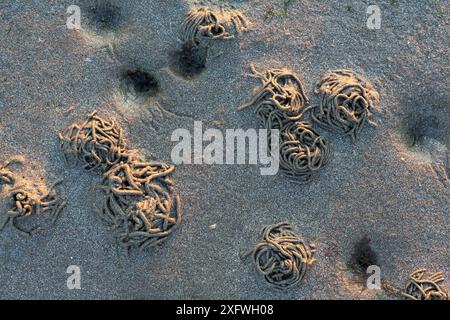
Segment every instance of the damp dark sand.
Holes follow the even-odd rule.
[[[366,29],[366,11],[369,1],[348,1],[351,7],[340,1],[294,1],[286,16],[267,19],[271,12],[282,10],[282,1],[230,1],[250,18],[250,30],[236,40],[211,42],[206,70],[190,79],[180,76],[172,65],[174,56],[181,46],[177,39],[180,24],[195,1],[167,1],[163,0],[116,2],[119,12],[109,12],[95,24],[95,14],[89,11],[91,1],[24,1],[2,0],[0,6],[0,162],[14,155],[24,155],[28,161],[20,173],[31,179],[43,179],[49,183],[64,177],[60,190],[68,203],[55,227],[30,239],[24,239],[8,227],[0,234],[0,298],[97,299],[202,299],[373,299],[388,298],[382,291],[366,290],[347,267],[355,244],[365,236],[369,237],[384,277],[396,286],[404,286],[411,272],[422,267],[450,278],[448,159],[450,114],[448,85],[447,8],[438,0],[382,3],[382,29],[374,31]],[[142,253],[134,252],[128,257],[118,249],[112,236],[93,212],[94,189],[100,179],[96,174],[66,167],[58,149],[58,133],[94,110],[115,118],[122,126],[131,146],[156,159],[169,162],[172,148],[171,133],[178,128],[192,129],[194,121],[202,121],[205,128],[257,128],[259,124],[251,110],[236,111],[238,107],[249,100],[257,80],[245,77],[252,62],[257,68],[284,67],[294,70],[303,77],[310,96],[315,83],[328,70],[346,68],[365,74],[380,94],[382,112],[375,116],[378,127],[364,127],[355,145],[347,138],[319,129],[320,133],[330,140],[334,153],[332,160],[312,183],[302,186],[290,182],[281,176],[261,176],[256,165],[180,165],[174,175],[184,208],[182,225],[163,246]],[[317,245],[316,259],[298,288],[284,293],[272,293],[256,276],[250,259],[241,262],[239,255],[259,239],[258,233],[264,225],[288,220],[305,239]],[[158,89],[142,99],[123,99],[124,73],[146,69],[157,79]],[[81,6],[83,32],[66,29],[66,9],[71,3]],[[78,265],[82,269],[81,290],[67,290],[68,265]],[[450,291],[448,279],[443,286]],[[216,223],[215,231],[208,227]]]

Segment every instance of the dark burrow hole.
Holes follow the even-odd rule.
[[[348,263],[348,267],[356,274],[363,276],[367,275],[366,274],[367,268],[372,265],[378,265],[378,258],[376,252],[372,249],[370,244],[371,240],[369,237],[365,236],[362,239],[355,243],[352,254]]]
[[[191,43],[185,43],[180,50],[174,53],[172,57],[171,68],[175,73],[187,79],[191,79],[201,74],[206,68],[207,59],[208,55],[208,49],[207,47],[190,42]]]
[[[118,6],[114,5],[109,2],[100,2],[91,7],[88,12],[89,22],[92,27],[100,31],[112,31],[117,29],[121,25],[122,21],[122,17],[121,10]]]
[[[139,69],[134,69],[123,72],[123,85],[125,93],[129,98],[134,99],[140,99],[149,97],[154,96],[158,93],[160,89],[158,80],[153,76],[153,74],[145,70]]]
[[[438,119],[434,116],[426,117],[419,115],[415,115],[409,117],[404,125],[405,131],[405,141],[408,147],[413,147],[421,143],[425,137],[434,138],[432,139],[440,140],[440,127]]]

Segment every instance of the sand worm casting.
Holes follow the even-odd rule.
[[[426,269],[420,269],[415,271],[410,275],[408,283],[405,290],[401,292],[402,296],[410,300],[449,300],[449,294],[442,289],[440,285],[444,280],[443,274],[442,272],[432,273],[426,271]]]
[[[286,69],[268,69],[263,72],[258,72],[253,64],[251,66],[252,74],[249,75],[261,80],[262,86],[257,91],[254,97],[250,102],[239,107],[239,110],[252,106],[256,106],[254,111],[264,127],[268,129],[281,129],[287,122],[299,120],[303,114],[305,108],[309,103],[309,99],[306,94],[305,87],[302,80],[290,70]]]
[[[317,84],[315,88],[314,92],[319,95],[320,103],[312,108],[311,116],[314,121],[325,128],[350,136],[353,142],[357,139],[358,135],[365,123],[374,124],[370,119],[375,106],[379,100],[379,96],[372,85],[354,72],[349,70],[336,70],[325,74]]]
[[[137,150],[128,149],[123,137],[123,131],[112,121],[107,121],[98,116],[93,112],[88,116],[88,120],[81,125],[73,125],[60,137],[62,150],[67,158],[73,155],[78,162],[82,162],[84,167],[89,170],[100,168],[103,174],[103,181],[99,189],[102,195],[101,204],[97,209],[101,218],[113,231],[119,242],[127,249],[138,247],[142,249],[152,247],[164,241],[176,228],[181,222],[181,203],[179,197],[174,191],[174,183],[171,176],[176,167],[165,163],[153,161],[144,161]]]
[[[262,239],[247,255],[251,254],[256,268],[257,273],[263,276],[269,287],[279,290],[286,290],[298,285],[305,275],[308,266],[316,260],[312,257],[315,251],[314,245],[305,243],[293,230],[293,227],[289,223],[283,222],[264,227],[261,233]]]
[[[192,43],[199,44],[202,38],[219,39],[227,40],[234,38],[236,34],[247,31],[247,21],[240,11],[233,9],[226,9],[214,10],[207,8],[197,8],[191,10],[181,26],[182,30],[182,41],[186,43]]]
[[[308,183],[331,158],[331,145],[307,123],[299,120],[311,109],[303,82],[296,74],[287,69],[269,69],[264,72],[258,72],[255,67],[251,65],[252,74],[250,76],[261,79],[262,85],[257,91],[254,97],[250,102],[239,107],[239,111],[254,104],[257,117],[267,130],[274,129],[280,130],[280,164],[281,172],[295,182],[300,183]]]
[[[5,185],[14,185],[16,180],[14,173],[9,169],[8,168],[14,164],[18,164],[22,165],[24,160],[20,157],[15,157],[10,159],[9,159],[1,163],[0,164],[0,191],[2,190],[2,186]]]
[[[331,149],[329,143],[314,130],[311,125],[305,122],[298,121],[293,123],[288,123],[281,131],[280,156],[280,167],[283,174],[291,178],[296,182],[303,183],[307,183],[318,173],[322,166],[328,163],[331,157]]]
[[[33,0],[0,0],[0,300],[146,300],[145,306],[122,310],[137,312],[133,317],[156,317],[155,310],[185,318],[213,318],[220,313],[232,319],[247,315],[256,319],[305,317],[305,310],[318,315],[323,308],[306,308],[300,300],[397,300],[420,305],[422,300],[450,300],[450,222],[449,197],[450,175],[450,120],[448,0],[385,1],[316,0]],[[28,310],[11,306],[16,315]]]
[[[101,188],[103,192],[103,201],[101,209],[99,210],[101,218],[111,227],[121,244],[127,248],[138,247],[142,249],[154,246],[164,241],[176,228],[181,222],[182,214],[179,196],[174,194],[173,181],[170,176],[176,167],[160,162],[142,162],[136,161],[127,163],[121,162],[104,174],[104,181]]]
[[[96,170],[105,171],[121,161],[128,159],[133,153],[128,150],[124,139],[123,130],[117,126],[113,120],[109,121],[102,118],[95,111],[88,115],[88,119],[81,124],[73,124],[61,134],[59,134],[60,142],[60,148],[64,155],[66,163],[70,165],[74,165],[81,163],[82,167],[87,170]]]
[[[58,181],[48,188],[41,183],[28,181],[22,181],[9,190],[7,200],[8,211],[6,213],[7,219],[2,227],[4,227],[9,220],[14,229],[23,235],[30,236],[38,231],[42,230],[55,223],[61,211],[64,207],[66,203],[57,194],[55,188],[63,181]],[[27,228],[22,226],[22,223],[29,222],[34,226]]]

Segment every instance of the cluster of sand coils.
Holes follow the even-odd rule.
[[[13,228],[22,235],[29,236],[47,228],[55,223],[66,202],[59,197],[56,192],[56,186],[62,182],[61,179],[48,188],[42,181],[23,178],[14,173],[12,167],[17,164],[24,165],[24,159],[20,157],[16,157],[4,162],[0,164],[0,192],[6,201],[2,201],[2,207],[6,205],[6,213],[0,214],[0,231],[10,222]]]
[[[308,244],[300,238],[293,229],[293,226],[286,222],[265,226],[261,232],[262,238],[260,242],[254,246],[255,247],[243,256],[251,255],[258,274],[264,278],[267,285],[272,288],[278,290],[286,290],[298,285],[305,275],[308,266],[316,260],[312,257],[315,251],[313,244]]]
[[[68,164],[80,164],[83,168],[100,172],[103,176],[103,181],[100,189],[103,194],[103,200],[98,211],[102,220],[110,227],[121,244],[126,248],[138,247],[142,249],[152,247],[165,240],[176,228],[181,222],[182,213],[179,196],[175,194],[173,187],[174,183],[171,176],[176,167],[161,162],[145,161],[138,151],[127,148],[122,129],[118,127],[114,121],[105,120],[93,112],[88,117],[86,121],[80,124],[73,124],[60,135],[60,147]]]
[[[202,8],[192,9],[182,24],[182,33],[181,38],[186,43],[192,43],[199,44],[202,38],[219,39],[227,40],[234,38],[236,34],[247,31],[247,20],[238,10],[221,8],[220,10],[213,10],[204,7]]]
[[[99,188],[102,198],[98,211],[100,217],[113,232],[118,241],[127,249],[135,247],[143,249],[152,247],[164,241],[180,225],[182,216],[180,199],[174,189],[174,182],[171,177],[176,167],[162,162],[148,161],[136,150],[128,148],[122,129],[112,120],[106,120],[93,111],[84,122],[71,125],[60,136],[60,148],[67,164],[98,172],[104,177]],[[379,96],[370,83],[351,70],[337,70],[326,73],[317,84],[314,91],[319,97],[319,103],[311,105],[302,80],[293,72],[287,69],[269,69],[259,73],[252,65],[252,76],[261,80],[262,87],[258,88],[253,100],[239,109],[254,106],[257,117],[267,130],[280,129],[280,150],[270,150],[280,153],[280,164],[282,173],[297,182],[308,183],[332,157],[330,143],[314,129],[312,123],[350,137],[355,141],[365,123],[373,124],[370,119]],[[303,241],[288,222],[265,226],[261,233],[261,240],[244,256],[251,255],[257,272],[272,289],[283,290],[293,288],[301,282],[308,268],[314,261],[315,246]],[[42,183],[19,178],[10,168],[16,163],[22,163],[23,159],[13,159],[0,164],[0,191],[7,194],[8,211],[0,221],[0,230],[10,221],[14,228],[22,234],[29,235],[55,222],[65,203],[57,195],[55,189],[60,181],[49,187]],[[238,10],[198,8],[191,10],[182,24],[182,39],[191,54],[197,52],[203,39],[233,39],[235,35],[247,30],[247,20]],[[439,285],[444,279],[442,273],[427,273],[425,269],[420,269],[411,274],[405,290],[398,290],[385,283],[385,289],[407,298],[417,300],[447,299],[448,295]],[[21,222],[41,217],[47,218],[27,229],[20,225]],[[310,114],[311,123],[302,118]]]
[[[297,182],[302,183],[310,182],[313,177],[317,175],[321,168],[328,163],[331,157],[330,143],[317,133],[309,122],[301,119],[309,112],[313,121],[323,127],[335,130],[356,139],[358,133],[366,122],[370,122],[371,111],[379,96],[370,84],[351,71],[345,70],[339,70],[327,73],[316,86],[315,93],[322,95],[319,104],[310,106],[309,101],[303,83],[297,75],[288,69],[269,69],[264,72],[258,72],[252,64],[252,76],[261,79],[262,86],[258,88],[253,99],[247,104],[241,106],[239,110],[254,105],[256,115],[266,129],[280,129],[280,165],[282,173]]]
[[[384,281],[383,285],[383,289],[390,294],[396,297],[402,297],[408,300],[450,300],[450,294],[443,289],[441,285],[445,280],[442,272],[437,272],[435,273],[429,272],[425,269],[418,269],[411,273],[404,289],[399,289],[390,285],[388,281]]]
[[[349,137],[354,141],[366,123],[375,125],[371,120],[372,113],[379,101],[379,96],[371,84],[361,76],[350,70],[337,70],[326,73],[316,85],[314,92],[319,98],[319,102],[311,106],[302,80],[293,72],[287,69],[269,69],[259,73],[252,64],[252,76],[261,80],[262,86],[256,90],[255,95],[249,103],[241,106],[240,110],[250,106],[255,106],[255,113],[263,127],[267,129],[269,138],[271,129],[280,129],[280,147],[279,151],[281,172],[297,183],[309,183],[330,160],[332,156],[330,143],[314,129],[312,123],[316,123],[321,127]],[[293,230],[293,226],[286,222],[265,226],[262,231],[262,240],[244,256],[251,255],[258,274],[262,276],[269,287],[279,290],[286,290],[298,285],[306,273],[307,267],[313,263],[314,245],[306,243]],[[192,58],[200,51],[202,39],[233,39],[235,35],[247,30],[248,23],[244,15],[237,10],[198,8],[192,9],[182,24],[182,39],[184,43],[183,58],[190,62],[189,67],[197,67],[191,62],[200,60]],[[447,297],[437,283],[443,281],[442,273],[432,274],[428,277],[422,269],[412,274],[406,289],[398,291],[401,296],[411,299],[437,299]],[[309,122],[302,118],[309,113]]]
[[[262,83],[262,87],[258,89],[252,101],[240,107],[240,109],[255,105],[255,112],[261,123],[267,130],[276,129],[280,130],[280,167],[283,174],[301,183],[309,182],[329,160],[331,155],[331,151],[329,143],[314,130],[308,123],[301,121],[303,115],[309,102],[302,81],[292,71],[285,69],[268,69],[264,73],[258,72],[252,65],[253,76],[259,78]],[[277,152],[275,149],[270,152]]]
[[[379,100],[379,96],[370,83],[352,71],[348,70],[338,70],[326,73],[317,84],[314,92],[320,95],[320,103],[312,109],[311,116],[314,122],[318,123],[320,126],[351,137],[352,141],[356,140],[358,135],[365,123],[374,124],[370,119],[372,112]]]

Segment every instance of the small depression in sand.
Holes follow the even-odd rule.
[[[405,121],[402,133],[403,139],[406,146],[408,155],[419,161],[431,164],[439,179],[444,182],[448,183],[449,169],[449,154],[448,147],[449,143],[446,131],[446,127],[436,115],[410,115]]]
[[[208,55],[208,47],[200,45],[196,45],[191,43],[185,43],[179,51],[173,52],[170,58],[170,68],[172,72],[181,77],[185,79],[192,79],[198,76],[204,72],[206,68],[207,61]]]
[[[369,266],[375,265],[379,266],[379,260],[378,253],[373,248],[371,244],[371,238],[366,235],[358,239],[355,239],[349,253],[348,259],[343,266],[337,267],[338,270],[343,272],[341,275],[341,280],[346,290],[353,291],[364,291],[366,287],[366,282],[370,274],[366,273]],[[376,293],[375,289],[372,293]]]
[[[128,36],[129,34],[130,21],[123,15],[120,7],[107,1],[98,1],[81,8],[81,30],[74,30],[79,41],[98,50],[106,49],[109,56],[110,60],[115,61],[119,60],[116,53],[116,48],[120,46]]]
[[[351,271],[356,274],[363,277],[366,273],[367,268],[372,265],[378,265],[378,257],[376,252],[372,248],[370,244],[371,240],[368,236],[365,236],[358,241],[354,245],[352,254],[347,264]]]
[[[88,26],[93,29],[99,32],[107,32],[114,31],[121,27],[124,22],[120,7],[117,6],[109,2],[106,1],[102,2],[98,2],[94,5],[91,5],[86,11],[88,22]]]
[[[133,101],[138,102],[145,102],[148,98],[156,96],[160,90],[160,86],[158,81],[156,77],[149,71],[142,69],[137,68],[133,69],[125,70],[122,74],[122,86],[123,92],[125,96]]]
[[[128,68],[121,72],[120,79],[120,88],[114,93],[109,102],[110,105],[113,105],[126,121],[131,122],[139,120],[145,124],[154,131],[158,131],[158,121],[162,119],[167,112],[159,103],[158,98],[161,91],[160,82],[153,72],[140,68]]]

